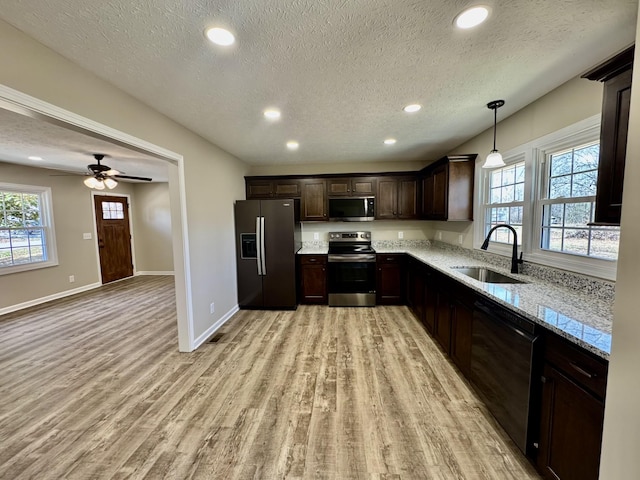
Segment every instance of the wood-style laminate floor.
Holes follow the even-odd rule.
[[[296,312],[241,311],[224,326],[222,338],[189,354],[178,352],[172,277],[138,277],[69,298],[0,317],[0,479],[296,479],[535,479],[538,475],[488,413],[464,379],[404,307],[350,308],[300,306]]]

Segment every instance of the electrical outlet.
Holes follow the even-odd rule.
[[[463,236],[464,235],[460,234],[458,236],[458,244],[461,245],[463,244]]]
[[[212,302],[210,305],[210,312],[212,315],[215,311],[215,304]]]
[[[437,240],[441,241],[442,239],[442,233],[441,231],[437,231]]]
[[[404,235],[402,231],[399,231],[398,234],[398,239],[403,239],[404,237]]]
[[[69,283],[74,283],[75,281],[75,277],[74,275],[70,275],[69,278]]]
[[[90,233],[83,233],[83,239],[86,240],[90,240],[92,238],[92,234]]]
[[[313,239],[317,241],[318,239],[319,241],[319,234],[318,232],[314,232],[313,235]]]

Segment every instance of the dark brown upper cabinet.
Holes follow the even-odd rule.
[[[474,182],[475,160],[478,154],[467,154],[465,155],[454,155],[443,157],[436,162],[426,167],[421,171],[422,183],[422,218],[430,220],[459,221],[473,221],[473,202]]]
[[[600,141],[600,151],[594,223],[605,225],[620,225],[623,186],[631,93],[632,71],[634,55],[634,45],[619,54],[584,74],[583,78],[604,82],[604,87]]]
[[[376,177],[353,177],[351,178],[332,178],[327,180],[327,188],[328,196],[332,197],[343,196],[353,196],[358,197],[363,196],[375,196],[376,192]]]
[[[416,176],[395,176],[379,177],[378,180],[376,200],[376,219],[413,219],[418,218],[418,184]]]
[[[300,180],[296,179],[275,178],[267,179],[245,178],[246,190],[246,199],[289,198],[301,198],[301,187]]]
[[[326,181],[322,178],[310,178],[300,180],[301,186],[301,221],[328,221],[327,208],[327,196]]]

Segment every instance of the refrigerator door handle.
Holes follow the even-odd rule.
[[[265,218],[260,216],[260,224],[261,222],[260,231],[261,231],[260,244],[261,253],[260,254],[262,270],[262,274],[263,276],[267,274],[266,269],[265,243]]]
[[[256,233],[257,249],[256,247],[257,253],[256,257],[257,265],[257,272],[260,277],[262,274],[262,268],[261,249],[260,247],[262,243],[261,230],[261,226],[260,217],[256,217]]]

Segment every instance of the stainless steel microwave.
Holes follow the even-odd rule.
[[[361,197],[357,198],[351,197],[341,197],[339,198],[329,198],[329,219],[332,221],[372,221],[375,217],[375,197]]]

